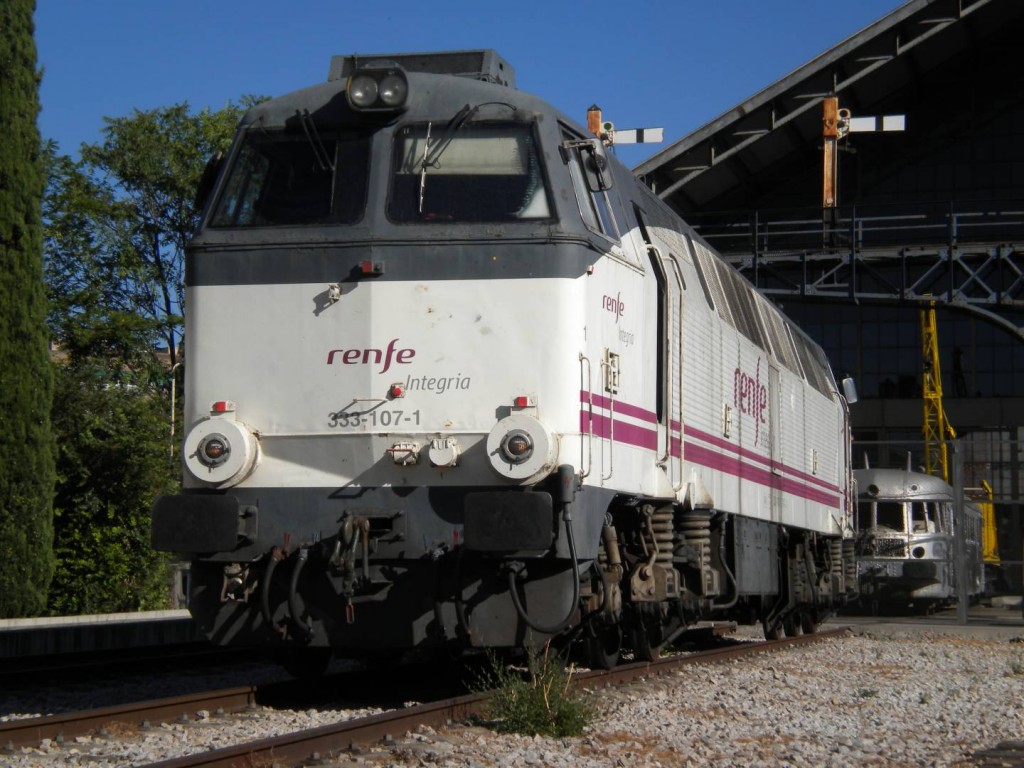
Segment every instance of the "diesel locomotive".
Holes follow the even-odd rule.
[[[333,58],[326,82],[253,106],[241,121],[233,148],[220,165],[186,258],[185,415],[182,492],[159,498],[153,509],[153,544],[191,561],[189,610],[213,643],[276,647],[293,668],[323,664],[332,654],[366,656],[421,650],[519,649],[549,641],[575,646],[593,666],[611,667],[624,649],[648,659],[693,623],[716,618],[761,623],[768,637],[810,631],[856,592],[848,395],[838,387],[822,350],[726,263],[616,157],[607,142],[540,99],[516,89],[511,65],[491,50]]]

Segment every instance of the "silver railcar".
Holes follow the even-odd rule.
[[[954,517],[955,492],[953,488],[939,477],[903,469],[870,468],[854,470],[858,491],[857,532],[857,568],[860,605],[873,612],[910,610],[927,611],[956,602],[958,595],[958,550],[955,537],[962,537],[962,565],[968,599],[977,599],[984,591],[984,571],[981,556],[981,513],[975,504],[965,500],[963,521],[958,529]]]

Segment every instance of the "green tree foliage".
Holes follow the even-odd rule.
[[[39,107],[33,20],[34,0],[5,0],[0,6],[0,618],[38,615],[44,609],[53,566],[51,501],[54,484],[54,458],[49,416],[52,386],[42,269],[40,206],[45,182],[36,120]]]
[[[60,346],[54,423],[58,439],[58,487],[54,504],[58,565],[51,591],[50,610],[55,614],[125,611],[166,607],[165,559],[149,547],[149,511],[156,495],[174,489],[180,464],[171,458],[169,383],[176,364],[183,363],[181,348],[184,248],[199,220],[194,196],[208,159],[227,149],[242,109],[238,106],[193,114],[186,103],[108,120],[103,143],[83,146],[79,161],[58,154],[55,146],[48,146],[49,177],[44,209],[47,282],[51,298],[50,327]]]
[[[147,325],[167,350],[171,365],[178,363],[183,311],[184,250],[201,214],[194,199],[208,159],[227,150],[243,107],[230,104],[221,110],[191,113],[187,102],[164,108],[135,112],[128,118],[107,119],[103,143],[82,145],[80,162],[58,169],[70,185],[60,191],[67,205],[54,206],[52,212],[61,218],[55,238],[48,243],[48,257],[57,249],[64,255],[74,255],[76,248],[85,245],[96,258],[80,268],[64,258],[58,275],[64,286],[77,290],[97,290],[96,278],[101,278],[99,290],[107,290],[104,310],[120,316],[112,330],[134,337]],[[124,312],[135,316],[126,328]],[[65,305],[60,310],[79,309]],[[73,344],[74,338],[61,339]]]
[[[168,489],[171,482],[167,413],[160,408],[167,401],[150,391],[129,387],[104,385],[106,367],[84,362],[57,368],[53,425],[60,438],[58,460],[59,479],[54,503],[56,538],[54,547],[57,565],[50,593],[49,610],[55,616],[159,609],[167,607],[166,558],[153,552],[149,544],[149,510],[157,494]]]

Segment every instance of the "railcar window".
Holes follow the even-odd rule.
[[[794,333],[793,340],[808,383],[823,395],[831,397],[830,388],[827,375],[824,371],[827,362],[823,361],[808,341],[802,336]]]
[[[936,528],[933,516],[933,507],[932,503],[926,502],[911,502],[911,514],[912,532],[917,533],[934,532]]]
[[[275,226],[333,222],[349,224],[359,220],[365,207],[369,154],[367,141],[361,138],[325,136],[316,144],[305,134],[250,131],[235,159],[210,222],[212,227],[242,227]]]
[[[691,246],[691,250],[694,256],[693,261],[698,277],[707,304],[713,311],[715,308],[715,304],[705,273],[705,259],[709,258],[706,254],[706,250],[698,243],[687,236],[687,241]]]
[[[776,355],[787,369],[800,376],[802,371],[792,339],[785,321],[774,306],[758,294],[754,294],[755,304],[766,327],[769,342]]]
[[[392,186],[388,209],[389,218],[397,222],[509,222],[551,218],[551,207],[541,164],[531,127],[517,124],[467,123],[458,128],[456,133],[445,133],[445,125],[413,125],[400,130],[395,138]]]
[[[757,308],[754,297],[754,289],[730,266],[716,259],[714,263],[726,300],[726,304],[731,308],[734,325],[741,333],[758,346],[765,349],[769,348],[760,325]]]
[[[604,189],[592,190],[586,179],[585,163],[595,161],[590,157],[583,157],[587,149],[586,142],[581,142],[570,135],[566,135],[566,160],[581,215],[586,226],[594,232],[616,241],[620,240],[620,234],[609,198],[609,192]]]
[[[885,527],[894,531],[905,532],[904,513],[903,503],[897,502],[878,501],[877,506],[877,525],[880,527]]]
[[[594,232],[601,232],[598,216],[588,191],[577,159],[573,158],[568,163],[568,168],[578,202],[578,206],[585,225]]]
[[[858,504],[857,525],[858,530],[865,531],[874,527],[874,502],[861,502]]]

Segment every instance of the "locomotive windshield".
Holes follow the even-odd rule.
[[[370,143],[363,137],[301,133],[268,132],[254,129],[246,133],[210,222],[211,227],[252,227],[323,223],[351,224],[359,220],[365,207]]]
[[[392,186],[388,209],[388,216],[395,222],[506,222],[549,218],[551,209],[535,141],[530,127],[524,124],[463,124],[457,133],[446,132],[443,125],[424,124],[409,126],[399,131],[395,137]]]

